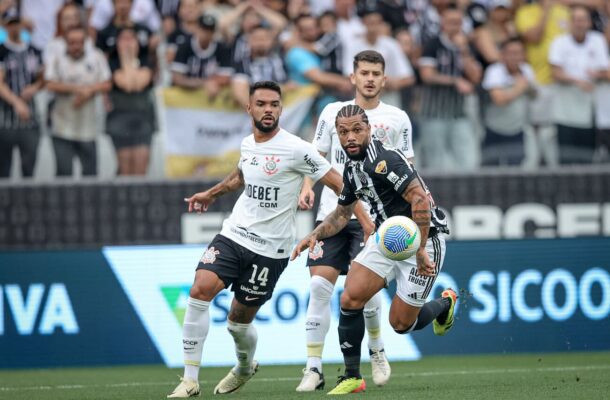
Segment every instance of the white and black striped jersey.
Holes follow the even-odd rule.
[[[190,78],[199,78],[204,79],[209,78],[215,75],[233,75],[234,69],[231,60],[231,50],[220,42],[212,41],[206,49],[201,48],[199,42],[195,36],[191,36],[190,40],[178,47],[175,59],[171,66],[171,71],[183,74]]]
[[[412,218],[412,212],[411,205],[403,199],[402,194],[412,180],[418,179],[428,196],[432,213],[430,226],[441,232],[448,232],[446,218],[443,212],[437,208],[433,199],[425,184],[414,167],[400,150],[384,146],[378,139],[372,139],[366,150],[366,157],[361,161],[350,160],[346,162],[343,177],[343,189],[338,201],[339,205],[349,205],[359,199],[363,200],[370,205],[370,212],[375,221],[377,229],[389,217],[400,215]]]
[[[19,43],[19,44],[8,41],[0,46],[0,68],[4,74],[4,82],[15,95],[20,96],[25,87],[35,82],[41,77],[41,73],[43,68],[41,52],[29,44]],[[27,102],[32,116],[28,121],[21,120],[14,111],[13,106],[7,102],[0,99],[0,128],[5,129],[27,129],[37,126],[34,110],[34,103],[32,98]]]

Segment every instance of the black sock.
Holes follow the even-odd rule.
[[[340,345],[344,357],[345,367],[345,376],[361,378],[360,371],[361,345],[364,336],[365,326],[363,313],[363,309],[351,310],[341,308],[338,330]]]
[[[415,326],[412,330],[420,330],[431,323],[436,317],[439,323],[444,323],[451,305],[451,301],[447,298],[438,298],[426,303],[420,310]]]

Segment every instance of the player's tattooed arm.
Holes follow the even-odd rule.
[[[206,191],[197,193],[189,198],[183,200],[189,204],[189,212],[196,211],[199,213],[207,211],[208,207],[219,197],[225,194],[239,189],[244,186],[244,180],[242,172],[238,167],[232,173],[227,176],[224,180]]]
[[[431,217],[431,207],[427,194],[417,178],[411,181],[402,194],[404,200],[411,204],[412,218],[419,228],[421,236],[420,248],[418,250],[416,256],[417,261],[418,273],[422,275],[435,275],[435,264],[430,259],[426,251],[426,245],[429,233]]]
[[[317,241],[334,235],[336,234],[344,228],[350,220],[357,202],[353,202],[352,204],[346,205],[337,205],[336,209],[326,217],[322,223],[308,235],[298,243],[292,253],[291,260],[293,260],[304,250],[308,248],[313,250]]]

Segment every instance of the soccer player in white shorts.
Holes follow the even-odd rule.
[[[305,175],[315,181],[319,180],[339,192],[342,186],[341,177],[315,149],[312,145],[280,128],[278,124],[282,108],[280,87],[276,82],[262,81],[250,86],[248,110],[253,122],[253,133],[242,140],[238,168],[220,183],[185,200],[189,205],[189,211],[206,211],[215,200],[226,193],[243,188],[230,217],[224,221],[222,229],[204,253],[198,265],[187,303],[183,329],[183,344],[185,367],[184,377],[168,398],[185,398],[200,395],[198,378],[203,346],[209,327],[209,307],[215,296],[226,287],[235,293],[228,316],[228,330],[234,340],[238,363],[214,389],[215,394],[231,393],[242,387],[257,371],[258,363],[253,359],[257,341],[257,334],[252,322],[259,308],[270,298],[279,277],[288,263],[289,253],[295,239],[296,211],[296,197]],[[356,211],[360,218],[369,218],[365,208]]]
[[[385,60],[381,54],[372,50],[359,52],[354,58],[354,72],[351,76],[351,80],[356,89],[356,98],[346,102],[337,102],[327,105],[320,116],[313,143],[322,156],[330,156],[331,165],[341,173],[348,158],[339,142],[335,126],[335,119],[338,111],[347,104],[356,104],[366,110],[372,129],[373,136],[388,145],[401,149],[412,162],[414,155],[412,144],[412,127],[409,117],[403,110],[380,101],[381,92],[385,84]],[[351,261],[364,247],[364,239],[373,229],[372,222],[363,227],[353,216],[347,226],[337,234],[317,243],[315,248],[309,255],[307,263],[311,273],[310,292],[306,323],[307,361],[302,380],[296,389],[300,393],[324,388],[325,383],[322,368],[322,355],[325,339],[330,323],[330,301],[336,280],[340,274],[346,274]],[[368,335],[368,344],[374,384],[381,386],[387,383],[391,374],[391,369],[386,356],[380,330],[380,313],[383,293],[379,292],[364,307],[365,324]],[[338,197],[333,191],[323,188],[316,221],[320,222],[335,209]],[[313,206],[313,193],[310,182],[306,178],[300,197],[299,207],[307,210]]]
[[[350,160],[345,166],[343,189],[336,208],[316,229],[299,243],[291,255],[295,257],[306,248],[313,249],[318,241],[334,235],[346,226],[359,199],[366,201],[369,205],[377,227],[388,218],[397,215],[409,216],[417,223],[421,236],[421,245],[415,256],[415,260],[392,261],[382,256],[376,244],[374,236],[370,236],[363,251],[352,261],[341,300],[341,312],[339,322],[339,338],[345,363],[345,372],[334,389],[328,394],[345,394],[365,391],[366,384],[360,373],[360,356],[361,344],[364,334],[364,319],[363,310],[366,303],[392,279],[397,279],[397,293],[393,298],[390,310],[390,323],[397,333],[406,333],[421,329],[433,322],[435,335],[444,335],[453,325],[453,314],[458,295],[451,289],[445,290],[440,298],[425,302],[442,267],[445,250],[444,233],[448,231],[445,216],[436,206],[422,179],[412,165],[400,150],[386,146],[380,141],[371,136],[371,129],[366,112],[357,105],[346,105],[339,110],[335,123],[341,144]]]

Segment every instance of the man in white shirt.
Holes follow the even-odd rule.
[[[345,105],[356,104],[364,109],[369,119],[373,136],[388,146],[398,148],[412,161],[414,156],[412,145],[412,129],[410,119],[404,111],[380,101],[380,94],[385,84],[385,59],[379,52],[368,50],[357,54],[352,61],[354,72],[351,76],[351,83],[356,86],[356,99],[346,102],[337,102],[327,105],[320,116],[313,143],[322,156],[330,155],[332,166],[342,173],[348,158],[339,142],[335,126],[335,121],[338,111]],[[307,264],[310,268],[311,279],[310,288],[310,300],[308,306],[306,324],[307,348],[308,358],[302,381],[296,391],[313,391],[324,387],[321,358],[325,339],[330,323],[330,300],[336,280],[340,274],[346,274],[351,260],[359,253],[365,243],[364,236],[369,234],[373,229],[370,219],[364,228],[353,218],[348,225],[338,234],[317,243],[314,251],[310,253]],[[365,307],[364,312],[369,339],[369,347],[374,382],[378,385],[383,385],[388,382],[391,372],[385,353],[380,333],[380,310],[382,293],[378,293]],[[335,209],[338,198],[336,194],[324,187],[316,220],[320,223],[330,213]],[[310,183],[306,178],[299,203],[302,208],[311,208],[313,204],[313,194]]]
[[[296,222],[297,194],[305,176],[315,181],[319,180],[338,193],[342,187],[342,176],[308,143],[278,127],[281,110],[281,90],[277,82],[263,81],[251,85],[247,110],[253,120],[253,133],[242,140],[239,167],[220,183],[207,191],[198,193],[184,200],[189,204],[189,211],[204,212],[218,198],[228,192],[244,188],[229,218],[224,221],[222,230],[212,241],[199,262],[184,317],[183,340],[185,363],[185,376],[168,398],[183,398],[197,396],[200,392],[198,378],[203,346],[209,326],[209,304],[221,290],[230,287],[235,294],[228,317],[228,329],[235,342],[238,363],[214,389],[215,394],[231,393],[243,386],[257,371],[258,363],[253,360],[257,339],[256,331],[252,323],[258,310],[272,295],[274,287],[287,264],[295,238]],[[357,212],[361,218],[368,218],[366,211],[362,208]]]
[[[588,9],[581,6],[572,8],[570,33],[559,36],[552,42],[549,53],[549,62],[552,68],[552,76],[558,84],[553,98],[552,111],[553,120],[557,125],[557,131],[559,146],[560,163],[564,164],[592,162],[595,144],[594,119],[594,94],[596,81],[607,79],[607,72],[609,68],[607,45],[603,34],[591,30],[591,17]]]
[[[135,22],[146,26],[150,31],[155,32],[159,31],[161,26],[161,20],[154,3],[153,0],[132,0],[132,5],[130,15],[130,19]],[[92,9],[89,23],[92,28],[99,31],[106,27],[112,20],[115,13],[115,7],[114,2],[117,0],[87,0],[86,5]]]

